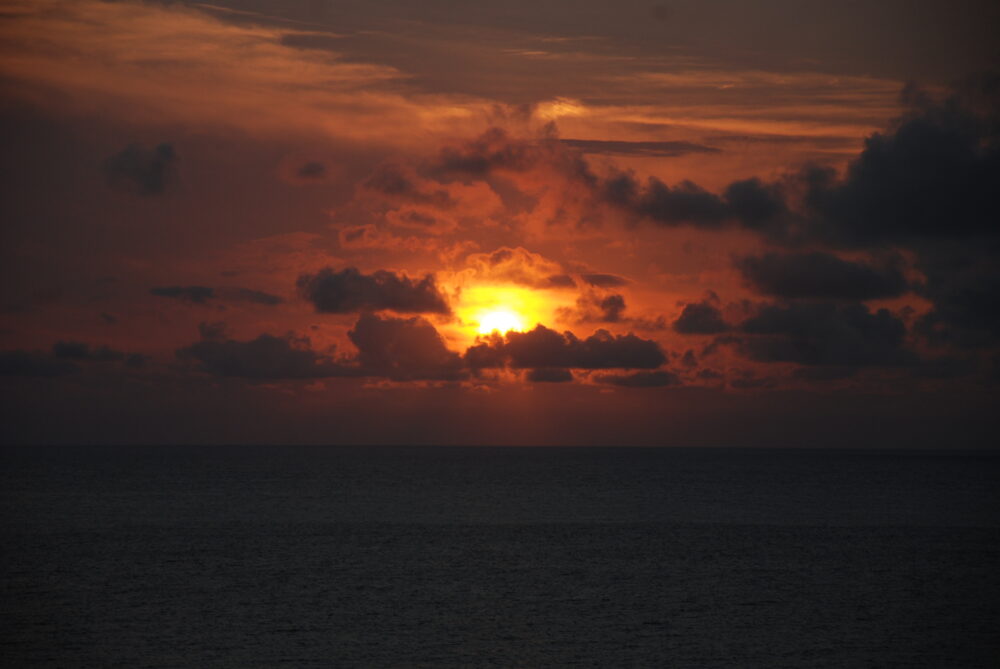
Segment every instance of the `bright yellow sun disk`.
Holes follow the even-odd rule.
[[[514,285],[479,284],[465,288],[461,294],[461,301],[457,309],[458,314],[468,329],[480,335],[485,335],[497,331],[503,334],[511,330],[525,331],[548,319],[551,308],[548,304],[546,296],[537,291]]]
[[[505,333],[512,330],[521,331],[525,330],[525,324],[521,316],[513,311],[506,309],[497,309],[490,311],[486,311],[479,316],[478,323],[479,321],[478,330],[479,334],[489,334],[495,331]]]

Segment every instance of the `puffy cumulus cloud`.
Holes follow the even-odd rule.
[[[655,369],[666,362],[666,357],[657,342],[640,338],[633,334],[613,335],[605,330],[599,330],[582,341],[569,331],[561,333],[539,325],[527,332],[510,331],[504,335],[495,334],[481,339],[467,350],[464,357],[469,367],[475,369],[508,367],[533,369],[544,368],[603,369]]]
[[[408,318],[382,317],[370,313],[362,314],[347,335],[357,351],[356,355],[334,356],[314,351],[309,339],[290,333],[280,337],[265,333],[251,340],[241,341],[228,337],[225,323],[202,323],[199,327],[202,340],[177,350],[176,354],[181,360],[196,363],[199,370],[216,376],[241,378],[253,381],[311,379],[334,377],[372,377],[400,381],[427,380],[459,380],[467,376],[461,357],[448,349],[433,325],[419,317]]]
[[[721,199],[690,181],[683,181],[672,188],[658,179],[651,177],[634,199],[622,202],[622,204],[632,207],[636,213],[657,223],[665,225],[689,224],[699,226],[716,227],[728,218],[729,212]]]
[[[759,362],[786,362],[804,365],[863,366],[894,366],[916,363],[917,357],[904,346],[906,330],[903,322],[884,308],[873,312],[863,304],[842,304],[834,302],[796,302],[785,305],[763,305],[757,314],[744,321],[739,327],[739,334],[729,339],[744,356]]]
[[[352,266],[336,272],[330,268],[325,268],[314,274],[303,274],[298,278],[297,285],[300,294],[321,313],[348,313],[369,310],[389,310],[401,313],[427,313],[450,314],[451,310],[445,296],[439,291],[434,276],[429,274],[419,281],[385,270],[378,270],[368,276]]]
[[[363,314],[348,333],[348,337],[358,350],[358,360],[362,374],[385,377],[394,380],[459,380],[466,375],[461,357],[448,349],[434,326],[421,317],[405,318],[382,317],[372,314]]]
[[[792,221],[791,214],[785,200],[785,195],[780,184],[766,184],[757,177],[730,183],[724,191],[723,198],[733,216],[742,223],[745,228],[766,234],[771,237],[780,238],[787,234],[787,228]]]
[[[289,334],[284,336],[262,334],[252,340],[242,341],[226,338],[221,330],[209,327],[202,330],[203,340],[176,350],[179,360],[196,362],[201,371],[221,377],[235,377],[257,381],[318,378],[337,376],[354,375],[351,369],[337,363],[327,356],[318,353],[311,349],[309,340]]]
[[[787,237],[789,227],[794,220],[786,205],[781,184],[766,184],[755,178],[730,183],[720,195],[708,191],[690,180],[684,180],[672,187],[655,177],[650,177],[643,183],[629,172],[614,172],[596,184],[596,200],[623,212],[627,217],[647,221],[666,227],[689,226],[708,229],[719,229],[725,226],[735,226],[765,234],[778,239]]]
[[[175,174],[177,157],[173,146],[168,143],[163,143],[150,150],[138,145],[130,145],[120,152],[108,158],[103,165],[109,183],[113,187],[143,195],[155,195],[163,192]]]
[[[522,247],[501,247],[489,253],[473,253],[466,256],[467,273],[478,280],[483,281],[515,283],[535,288],[571,288],[576,285],[571,276],[567,275],[560,264]]]
[[[681,385],[682,381],[678,375],[672,372],[664,370],[649,372],[637,372],[629,374],[598,374],[591,377],[599,383],[608,384],[622,387],[639,388],[661,387]]]
[[[819,233],[843,245],[862,246],[880,243],[914,244],[919,241],[998,236],[1000,216],[1000,200],[995,196],[1000,180],[1000,75],[994,74],[965,82],[946,99],[938,103],[912,85],[903,91],[903,101],[910,109],[884,132],[868,136],[863,151],[850,165],[842,181],[829,171],[814,171],[805,174],[808,203],[818,217]]]
[[[685,304],[680,315],[672,324],[673,329],[680,334],[691,335],[719,334],[728,330],[729,326],[723,318],[722,313],[718,306],[719,301],[718,297],[714,292],[710,292],[702,301]]]
[[[866,300],[899,296],[908,290],[908,283],[897,265],[876,266],[862,262],[851,262],[829,253],[820,252],[779,254],[773,253],[737,258],[735,263],[747,283],[757,292],[776,297],[791,299],[817,299]]]
[[[872,135],[841,179],[829,170],[809,170],[801,175],[810,224],[805,230],[813,239],[837,246],[855,248],[892,246],[911,250],[915,257],[914,267],[925,275],[917,291],[932,302],[932,309],[919,320],[916,329],[933,343],[970,348],[997,345],[1000,340],[1000,322],[997,318],[997,288],[1000,276],[996,259],[1000,249],[1000,153],[1000,75],[990,74],[965,81],[940,101],[912,86],[904,90],[902,99],[908,110],[884,132]]]

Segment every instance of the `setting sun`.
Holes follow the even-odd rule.
[[[479,334],[488,334],[494,331],[505,333],[512,330],[521,331],[525,329],[524,321],[520,315],[509,309],[498,309],[485,312],[480,315],[478,329]]]
[[[487,335],[495,331],[504,334],[509,331],[528,331],[540,322],[551,322],[554,309],[561,305],[543,292],[515,285],[480,284],[466,287],[461,293],[461,300],[456,309],[466,336]]]

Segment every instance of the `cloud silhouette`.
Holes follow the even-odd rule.
[[[612,368],[631,369],[652,369],[661,365],[667,360],[656,341],[641,339],[633,334],[613,335],[605,330],[599,330],[582,341],[569,331],[560,333],[538,324],[533,330],[524,333],[512,331],[504,335],[493,335],[481,340],[466,351],[465,359],[470,368],[475,369],[504,367],[537,369],[543,368],[606,369]]]
[[[175,170],[176,153],[171,143],[163,143],[152,149],[133,144],[107,159],[104,164],[104,171],[111,186],[142,195],[156,195],[162,193],[172,178]]]
[[[764,305],[756,315],[743,322],[739,327],[740,334],[730,339],[744,356],[759,362],[791,362],[805,365],[884,366],[914,364],[918,358],[904,346],[906,329],[904,323],[884,308],[872,313],[867,306],[860,304],[843,304],[832,302],[798,302],[785,305]]]
[[[877,267],[869,264],[844,260],[832,254],[820,252],[779,254],[771,252],[756,256],[747,256],[737,259],[735,264],[749,285],[761,294],[790,299],[824,299],[865,300],[899,296],[908,290],[908,284],[899,268],[895,266]]]
[[[673,329],[680,334],[717,334],[729,330],[729,325],[724,321],[720,310],[711,302],[715,301],[711,297],[699,302],[686,304],[680,315],[673,323]]]
[[[451,310],[445,297],[438,289],[433,275],[428,274],[422,279],[416,280],[384,270],[379,270],[369,275],[363,274],[353,266],[336,272],[330,268],[325,268],[314,274],[303,274],[298,278],[297,285],[300,294],[315,306],[316,311],[323,313],[348,313],[369,310],[389,310],[401,313],[427,313],[450,314]]]
[[[372,314],[362,314],[348,335],[351,341],[358,349],[358,361],[363,374],[384,377],[395,380],[458,380],[466,375],[461,357],[447,348],[443,340],[432,324],[419,317],[405,318],[383,317]]]
[[[330,358],[311,350],[308,339],[291,335],[277,336],[264,333],[250,341],[239,341],[218,336],[207,338],[175,351],[179,359],[197,362],[202,371],[218,376],[243,378],[255,381],[316,378],[353,375],[352,370],[335,362]]]
[[[150,293],[155,296],[171,298],[196,304],[204,304],[210,299],[215,298],[215,292],[213,288],[204,286],[163,286],[151,288]]]

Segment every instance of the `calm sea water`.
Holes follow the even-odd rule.
[[[555,667],[1000,667],[1000,456],[987,454],[833,452],[752,450],[228,447],[87,447],[2,450],[1,665],[16,667]]]

